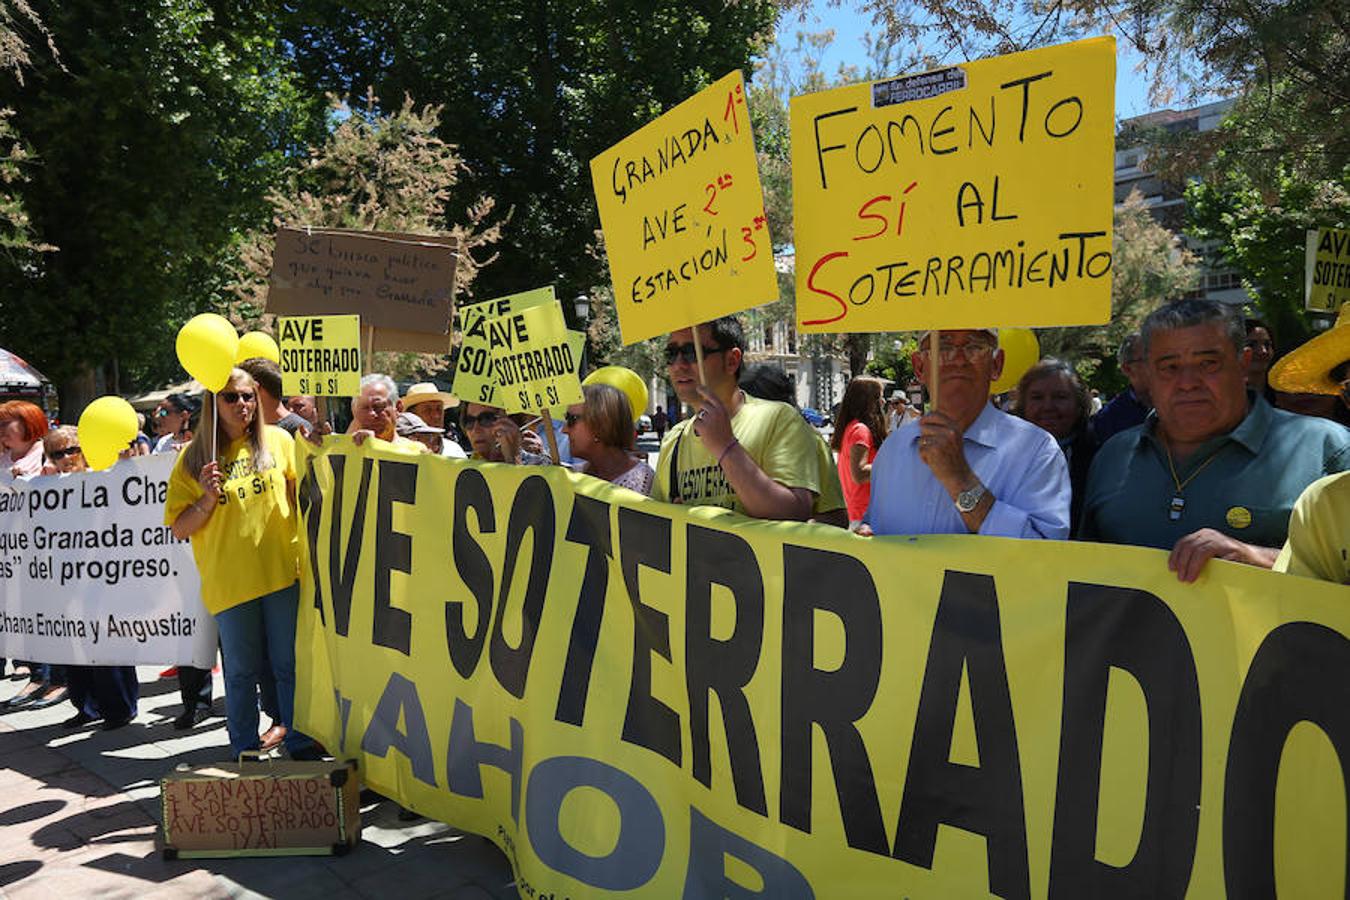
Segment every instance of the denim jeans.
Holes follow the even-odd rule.
[[[225,687],[224,703],[232,758],[246,750],[257,750],[259,746],[259,715],[257,686],[264,667],[269,666],[276,685],[280,723],[289,727],[285,743],[289,752],[310,748],[311,740],[293,727],[295,680],[295,643],[299,592],[297,584],[237,605],[215,615],[220,638]]]

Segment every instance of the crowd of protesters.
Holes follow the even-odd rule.
[[[829,444],[796,410],[792,385],[780,368],[747,365],[744,330],[734,315],[673,333],[665,343],[666,378],[690,417],[659,407],[651,422],[661,445],[655,469],[635,444],[640,410],[623,390],[589,383],[546,443],[550,422],[459,398],[425,382],[402,393],[386,374],[363,376],[346,433],[355,442],[382,440],[405,452],[516,465],[567,464],[576,471],[673,504],[720,506],[752,517],[845,525],[860,535],[976,534],[1033,539],[1077,539],[1164,549],[1178,580],[1193,582],[1214,557],[1350,585],[1350,474],[1350,306],[1330,330],[1280,357],[1268,326],[1208,300],[1184,300],[1159,307],[1120,346],[1118,363],[1128,385],[1106,404],[1087,389],[1070,361],[1046,358],[1029,367],[1003,405],[990,398],[1005,362],[995,329],[924,332],[911,361],[918,381],[939,399],[925,412],[912,396],[863,375],[847,384]],[[171,393],[154,408],[149,428],[124,453],[177,453],[165,508],[165,523],[191,543],[206,606],[218,624],[225,685],[225,715],[231,755],[283,745],[293,758],[314,758],[323,750],[293,725],[298,584],[295,438],[320,442],[333,428],[313,397],[283,396],[279,367],[265,358],[242,362],[221,391],[197,398]],[[138,691],[134,667],[61,666],[15,661],[14,671],[30,680],[0,711],[73,703],[67,727],[121,728],[136,715]],[[74,427],[50,427],[40,407],[14,400],[0,405],[0,479],[85,470]],[[212,713],[211,670],[176,665],[183,705],[174,728],[192,729]],[[272,722],[260,733],[260,709]]]

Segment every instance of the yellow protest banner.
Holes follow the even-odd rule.
[[[278,321],[278,331],[283,390],[287,395],[354,396],[360,393],[361,362],[360,317],[356,315],[281,317]]]
[[[1336,314],[1344,303],[1350,302],[1350,229],[1321,228],[1307,231],[1305,283],[1305,309]]]
[[[629,344],[778,299],[778,289],[742,75],[734,71],[591,160],[591,170],[613,283],[614,296],[623,342]]]
[[[486,320],[484,324],[493,372],[497,383],[499,404],[509,412],[526,412],[548,410],[583,402],[584,398],[577,372],[580,359],[580,346],[585,337],[567,330],[561,305],[555,301]]]
[[[1100,38],[955,66],[930,72],[791,98],[797,329],[808,332],[851,332],[952,328],[1101,324],[1110,319],[1112,244],[1115,52],[1113,38]]]
[[[301,445],[302,586],[297,647],[297,724],[341,759],[356,758],[371,787],[431,817],[488,837],[510,857],[522,897],[864,897],[1343,896],[1346,889],[1346,760],[1350,758],[1350,617],[1343,587],[1214,560],[1196,584],[1179,584],[1158,550],[961,536],[865,539],[826,526],[754,521],[726,511],[663,504],[562,469],[451,461],[331,438],[322,452]]]
[[[549,286],[459,307],[460,324],[462,340],[452,387],[453,392],[464,401],[500,407],[497,395],[497,386],[485,322],[489,319],[525,310],[531,307],[556,302],[554,288]]]

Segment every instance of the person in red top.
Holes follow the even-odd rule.
[[[837,466],[847,506],[850,530],[856,530],[862,520],[870,502],[870,479],[872,463],[888,431],[884,402],[884,384],[879,378],[857,377],[850,381],[840,406],[830,445],[837,455]]]

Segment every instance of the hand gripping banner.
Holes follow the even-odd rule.
[[[755,522],[730,513],[664,505],[559,468],[518,467],[405,456],[371,441],[360,449],[334,437],[302,463],[303,583],[299,645],[298,723],[341,759],[357,758],[368,784],[420,812],[492,839],[512,860],[522,897],[724,897],[1030,897],[1343,895],[1346,869],[1345,761],[1350,750],[1350,613],[1345,588],[1215,561],[1196,585],[1179,585],[1157,550],[954,536],[864,539],[824,526]]]

